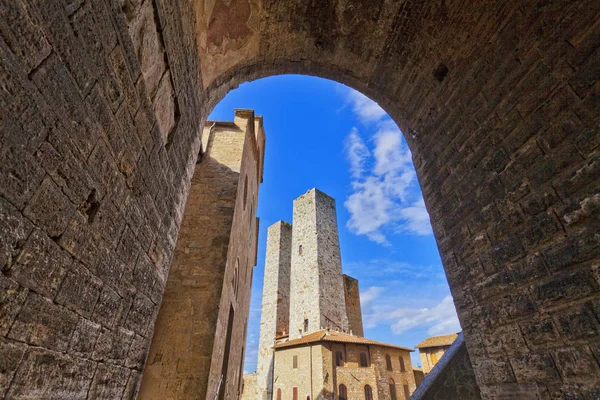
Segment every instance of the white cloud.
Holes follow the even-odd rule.
[[[420,309],[404,309],[395,315],[400,318],[390,326],[395,334],[401,334],[407,331],[418,327],[427,326],[427,333],[430,335],[437,335],[445,333],[451,333],[460,331],[461,329],[453,302],[452,298],[449,294],[441,302],[431,309],[426,308]]]
[[[385,111],[376,103],[356,90],[350,89],[347,94],[347,100],[352,106],[353,112],[360,118],[363,123],[366,123],[378,121],[386,115]]]
[[[347,157],[350,163],[350,170],[353,178],[360,178],[364,170],[365,160],[370,156],[370,152],[358,133],[358,129],[353,128],[345,141],[345,148],[347,153]]]
[[[432,234],[427,212],[421,197],[416,200],[416,175],[412,162],[411,154],[397,126],[386,114],[370,113],[369,118],[377,123],[377,130],[371,139],[375,146],[371,152],[355,127],[352,129],[345,141],[345,148],[350,165],[352,192],[347,198],[344,204],[351,215],[346,225],[352,233],[367,236],[370,240],[383,245],[389,245],[386,235],[388,232],[421,235]],[[351,98],[367,98],[357,92],[351,91]],[[360,119],[365,119],[364,112],[354,111]]]
[[[408,299],[402,299],[392,296],[381,296],[387,289],[380,287],[371,287],[361,294],[361,303],[363,314],[363,323],[365,328],[373,328],[381,324],[389,324],[393,333],[399,335],[412,330],[425,330],[427,334],[432,336],[457,332],[461,330],[460,325],[453,302],[452,298],[449,294],[440,302],[431,307],[418,307],[418,302],[412,302]],[[398,307],[397,304],[403,304],[403,307]]]

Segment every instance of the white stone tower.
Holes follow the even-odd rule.
[[[279,221],[272,225],[268,229],[263,292],[257,369],[256,374],[256,400],[270,400],[274,397],[272,393],[273,375],[273,364],[274,356],[273,347],[275,343],[275,339],[289,332],[289,314],[290,276],[292,233],[291,225],[283,221]]]
[[[291,276],[289,332],[290,339],[316,331],[322,328],[328,328],[347,331],[348,323],[346,312],[339,243],[335,202],[333,198],[316,189],[312,189],[294,201],[291,256]]]

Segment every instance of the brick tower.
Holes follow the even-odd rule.
[[[290,339],[325,328],[347,331],[348,327],[346,312],[337,224],[335,199],[316,189],[312,189],[294,201],[291,256],[290,306],[289,333]]]
[[[267,399],[272,399],[273,367],[274,352],[273,348],[276,338],[288,333],[289,329],[289,311],[291,248],[292,240],[292,226],[284,221],[279,221],[268,228],[263,294],[257,369],[256,374],[256,399],[260,400]]]

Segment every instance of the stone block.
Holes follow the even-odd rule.
[[[563,335],[570,340],[598,337],[600,324],[594,314],[592,304],[589,302],[578,307],[563,311],[557,316],[558,324]]]
[[[54,398],[72,399],[87,398],[88,391],[96,366],[94,362],[71,357],[61,353],[39,348],[31,348],[24,357],[16,373],[6,398],[27,398],[31,399]]]
[[[541,282],[532,289],[533,297],[541,304],[550,304],[556,301],[562,302],[575,300],[582,297],[588,296],[598,291],[598,284],[591,278],[591,274],[585,269],[581,269],[573,272],[555,276],[545,282]]]
[[[73,261],[72,257],[41,231],[36,229],[30,236],[24,246],[19,256],[12,267],[8,272],[11,277],[22,285],[50,298],[55,297],[64,278]]]
[[[13,263],[24,245],[29,235],[33,230],[33,226],[29,220],[23,217],[21,213],[11,204],[3,198],[0,198],[0,235],[3,239],[0,243],[0,271],[6,267],[10,267]]]
[[[102,289],[91,319],[96,322],[106,327],[111,328],[115,326],[119,316],[119,311],[122,303],[122,299],[116,291],[106,284]]]
[[[149,348],[150,343],[148,339],[138,335],[136,335],[132,343],[127,356],[126,367],[134,369],[140,371],[143,369],[146,357],[147,352]]]
[[[6,336],[12,325],[14,320],[19,312],[27,297],[28,290],[11,279],[7,278],[4,274],[0,274],[0,336]]]
[[[157,274],[156,267],[152,261],[146,253],[141,253],[138,259],[133,273],[133,277],[132,284],[137,288],[148,296],[152,294],[152,289],[156,281]]]
[[[94,360],[104,362],[121,365],[125,363],[129,349],[134,337],[134,333],[130,331],[120,328],[118,328],[113,331],[103,328],[97,341],[92,356]]]
[[[552,353],[558,369],[562,377],[566,381],[585,381],[589,378],[593,377],[598,378],[598,366],[597,362],[587,347],[588,346],[580,346],[578,347],[570,347],[554,350]]]
[[[99,363],[90,387],[88,398],[93,399],[121,399],[129,377],[129,370],[115,365]]]
[[[75,206],[71,202],[48,175],[43,181],[33,197],[22,213],[33,221],[51,237],[59,237],[64,231],[75,210]]]
[[[531,348],[535,348],[542,347],[547,344],[560,343],[558,340],[558,335],[552,319],[545,319],[537,321],[521,323],[521,330],[526,341]]]
[[[44,171],[38,164],[34,157],[26,152],[20,152],[14,149],[8,148],[0,149],[0,156],[4,160],[0,165],[0,195],[21,211],[24,206],[34,193],[44,178]]]
[[[77,357],[91,359],[93,351],[101,330],[101,325],[96,324],[91,321],[84,318],[80,318],[70,342],[68,352]]]
[[[18,340],[29,344],[63,352],[67,350],[68,344],[78,321],[78,316],[71,312],[32,292],[30,292],[8,335],[8,338]]]
[[[147,297],[140,293],[136,293],[130,311],[124,324],[125,328],[132,330],[145,337],[149,337],[149,332],[147,331],[149,324],[153,321],[155,313],[157,310],[157,306]]]
[[[27,349],[23,344],[9,341],[3,338],[0,338],[0,397],[4,398],[7,389],[8,389],[19,364],[22,359],[24,354]]]
[[[98,299],[102,285],[102,281],[90,273],[81,263],[75,262],[67,275],[55,300],[58,304],[62,305],[72,310],[85,317],[90,317]]]
[[[518,355],[511,358],[511,364],[516,378],[518,382],[523,382],[538,381],[551,382],[560,380],[559,374],[554,365],[554,361],[550,355],[545,353],[528,353],[526,354]]]

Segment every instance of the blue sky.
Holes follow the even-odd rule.
[[[263,184],[260,188],[257,214],[260,219],[258,262],[254,270],[245,371],[252,372],[256,368],[267,227],[280,219],[292,223],[292,201],[315,186],[336,199],[343,272],[359,280],[365,337],[411,348],[428,336],[458,332],[460,328],[407,145],[397,126],[378,105],[358,92],[334,81],[300,75],[281,75],[243,84],[231,92],[215,107],[209,119],[232,121],[234,108],[250,108],[263,117],[267,141]],[[414,365],[419,363],[416,350],[412,355]]]

